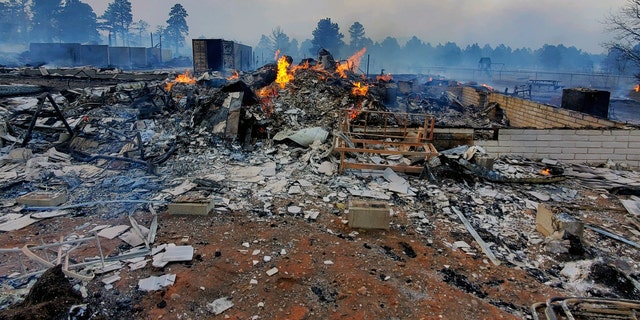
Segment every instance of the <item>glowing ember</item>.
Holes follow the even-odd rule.
[[[237,70],[233,70],[231,75],[225,79],[229,80],[234,80],[239,78],[239,72]]]
[[[340,76],[342,78],[346,78],[347,76],[345,72],[350,71],[357,70],[359,66],[360,61],[365,52],[366,52],[366,48],[362,48],[362,49],[355,53],[355,54],[348,58],[346,62],[342,63],[339,64],[336,70],[336,71]]]
[[[355,82],[351,92],[353,95],[362,96],[366,95],[368,91],[368,87],[367,85],[363,85],[359,82]]]
[[[264,112],[266,113],[267,117],[270,116],[274,108],[273,97],[277,96],[277,91],[271,86],[267,86],[260,89],[256,90],[256,94],[260,100],[261,106]]]
[[[165,87],[167,91],[170,91],[172,88],[176,83],[195,84],[196,82],[195,77],[191,76],[189,70],[186,70],[184,74],[180,74],[176,76],[176,78],[172,81],[168,82]]]
[[[549,168],[546,168],[542,169],[540,173],[543,175],[549,175],[551,174],[551,170]]]
[[[392,80],[392,75],[390,74],[384,74],[376,76],[376,80],[379,81],[383,81],[388,82]]]
[[[635,93],[636,92],[640,92],[640,84],[636,84],[634,88]]]
[[[279,84],[280,88],[284,88],[287,83],[294,79],[294,78],[293,74],[289,72],[288,68],[290,64],[287,60],[287,56],[282,56],[278,61],[278,65],[277,76],[275,81]]]
[[[356,105],[352,106],[348,111],[348,114],[349,120],[353,120],[359,116],[362,112],[362,103],[360,100]]]

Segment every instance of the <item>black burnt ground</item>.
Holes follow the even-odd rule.
[[[82,298],[80,294],[74,291],[71,284],[62,271],[61,264],[47,270],[38,280],[31,289],[25,300],[21,303],[0,312],[0,319],[5,320],[36,319],[67,319],[69,311],[71,306],[82,303]]]

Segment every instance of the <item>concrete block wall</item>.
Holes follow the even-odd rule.
[[[506,113],[512,127],[525,128],[537,128],[541,129],[562,128],[601,128],[624,127],[624,124],[619,123],[572,110],[564,109],[538,103],[534,101],[523,99],[494,92],[489,93],[485,101],[477,89],[470,87],[454,88],[450,91],[456,95],[462,104],[466,106],[473,105],[483,108],[493,102],[498,104]]]
[[[610,129],[525,129],[501,128],[498,132],[497,140],[475,140],[473,144],[481,146],[493,157],[498,157],[504,155],[519,155],[533,159],[549,158],[567,163],[596,165],[604,163],[609,159],[615,162],[623,162],[634,168],[640,168],[640,130]]]

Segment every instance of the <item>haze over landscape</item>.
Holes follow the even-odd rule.
[[[291,38],[300,41],[311,38],[318,21],[327,17],[340,26],[340,31],[348,41],[348,27],[357,20],[365,27],[366,35],[374,41],[381,41],[388,36],[397,38],[401,44],[413,36],[430,43],[435,44],[451,41],[462,47],[472,43],[496,45],[504,44],[513,48],[538,48],[545,44],[573,46],[592,54],[606,53],[601,43],[611,40],[612,35],[605,31],[604,17],[622,7],[627,0],[583,0],[555,1],[551,0],[523,1],[492,0],[428,1],[420,0],[384,1],[340,1],[336,0],[316,1],[272,0],[267,1],[249,0],[240,1],[162,0],[132,0],[133,21],[143,20],[149,23],[153,31],[157,25],[165,25],[171,7],[177,3],[183,5],[188,14],[189,38],[222,38],[236,41],[252,46],[257,44],[262,34],[268,34],[278,26]],[[103,14],[110,0],[83,0],[91,5],[98,16]]]

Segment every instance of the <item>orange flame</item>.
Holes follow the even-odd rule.
[[[293,74],[289,72],[288,68],[290,64],[289,63],[286,56],[282,56],[278,61],[278,67],[276,81],[279,84],[280,88],[284,88],[287,83],[294,79],[294,78]]]
[[[358,101],[357,104],[347,111],[348,113],[349,120],[352,120],[358,117],[362,112],[363,107],[362,106],[362,101]]]
[[[634,88],[635,93],[636,92],[640,92],[640,84],[636,84]]]
[[[297,70],[302,69],[309,69],[309,61],[305,61],[302,65],[298,65],[294,66],[292,71],[294,74]]]
[[[350,71],[357,70],[361,59],[365,52],[366,52],[366,48],[363,48],[357,52],[353,55],[347,59],[347,61],[338,65],[336,71],[340,76],[342,78],[346,78],[347,76],[345,72]]]
[[[392,80],[392,75],[390,74],[384,74],[376,76],[376,80],[379,81],[383,81],[388,82]]]
[[[195,84],[196,82],[195,77],[191,76],[189,70],[186,70],[184,74],[180,74],[176,76],[176,78],[172,81],[168,82],[165,87],[167,91],[170,91],[172,88],[176,83]]]
[[[260,100],[261,106],[266,115],[270,116],[274,108],[273,97],[277,96],[277,91],[270,85],[257,90],[256,93]]]
[[[361,82],[355,82],[351,92],[353,95],[362,96],[366,95],[369,87],[366,85],[362,85]]]
[[[239,78],[239,72],[237,70],[233,70],[231,75],[230,76],[225,79],[227,80],[234,80]]]
[[[278,60],[278,57],[280,53],[280,51],[281,50],[277,49],[274,55],[274,60]]]
[[[546,176],[551,174],[551,170],[549,168],[545,168],[543,169],[542,169],[540,173],[541,173],[541,174]]]

